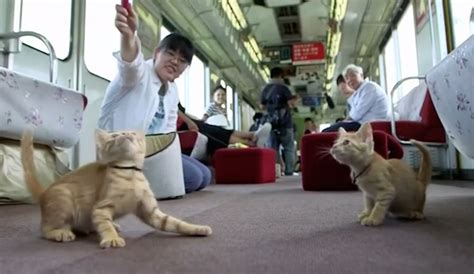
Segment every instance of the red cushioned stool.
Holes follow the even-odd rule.
[[[338,136],[337,132],[310,134],[303,136],[301,147],[301,157],[302,179],[303,189],[308,191],[331,190],[356,190],[357,186],[353,184],[350,175],[350,168],[337,162],[329,153],[329,149],[331,148]],[[385,158],[403,158],[403,149],[396,139],[392,136],[381,131],[373,131],[374,145],[374,150]]]
[[[268,148],[226,148],[224,149],[219,149],[215,152],[212,160],[215,171],[216,184],[254,184],[275,182],[275,150]]]

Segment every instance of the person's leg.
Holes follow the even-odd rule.
[[[234,134],[232,134],[229,139],[229,144],[241,143],[246,145],[249,146],[254,146],[257,144],[251,139],[246,139],[238,136]]]
[[[209,168],[197,160],[188,156],[184,155],[182,156],[188,159],[186,159],[186,160],[191,163],[194,167],[198,169],[201,175],[202,180],[201,180],[200,184],[196,187],[194,191],[200,190],[204,188],[210,184],[211,180],[211,172]]]
[[[234,132],[232,134],[233,137],[235,137],[243,139],[248,139],[252,140],[254,137],[254,132],[247,132],[234,130]]]
[[[343,128],[347,131],[356,131],[360,128],[361,124],[357,122],[338,122],[323,130],[322,132],[337,132],[341,126]]]
[[[246,145],[251,146],[265,147],[265,145],[268,140],[270,133],[271,129],[271,125],[269,123],[265,123],[264,125],[259,128],[256,132],[252,132],[234,131],[230,137],[229,139],[229,143],[231,144],[240,142]]]
[[[283,147],[283,151],[285,162],[285,175],[293,175],[294,167],[295,148],[294,139],[294,134],[293,129],[286,129],[286,134],[282,135],[280,139]]]
[[[198,189],[201,185],[203,181],[203,174],[199,168],[191,161],[189,156],[182,154],[182,159],[183,171],[185,188],[185,192],[188,193],[192,192]]]
[[[270,136],[268,142],[269,147],[273,149],[275,152],[276,157],[275,159],[276,163],[281,165],[282,161],[280,151],[280,144],[278,135],[273,131],[270,134]]]

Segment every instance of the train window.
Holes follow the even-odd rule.
[[[241,106],[240,104],[241,114],[241,129],[245,131],[249,130],[251,125],[253,124],[253,117],[255,113],[255,111],[249,103],[245,100],[241,100]]]
[[[226,88],[226,101],[227,117],[229,124],[231,128],[234,128],[234,116],[233,118],[234,113],[233,109],[234,103],[234,95],[233,88],[229,85],[227,85]]]
[[[400,63],[398,67],[400,68],[400,78],[405,78],[411,76],[417,76],[418,74],[417,47],[416,43],[415,28],[415,22],[414,18],[413,7],[410,3],[406,10],[397,27],[398,41],[399,54],[398,59]],[[401,97],[405,95],[413,89],[418,83],[415,81],[407,81],[401,86],[399,91],[397,92],[397,96]]]
[[[398,77],[397,76],[396,58],[395,45],[393,35],[392,36],[388,41],[384,49],[383,58],[384,56],[385,74],[385,80],[387,92],[390,93],[391,89],[392,89],[396,82]]]
[[[171,33],[167,28],[162,26],[160,30],[160,40],[162,39]]]
[[[222,78],[220,81],[221,82],[219,82],[222,87],[226,88],[227,84],[226,83]]]
[[[21,31],[33,31],[43,35],[51,42],[56,54],[59,59],[66,59],[70,53],[70,41],[72,5],[72,0],[49,0],[45,1],[31,0],[23,0],[21,8]],[[48,52],[46,46],[36,38],[32,37],[25,37],[20,39],[26,44],[44,52]]]
[[[187,94],[186,98],[189,103],[188,106],[189,113],[195,116],[201,117],[203,115],[205,106],[205,77],[206,73],[205,72],[206,68],[204,64],[201,59],[196,56],[194,56],[192,63],[188,70],[187,76],[189,85],[188,86]]]
[[[385,47],[384,52],[384,62],[385,80],[387,92],[391,92],[391,90],[398,81],[406,77],[418,75],[418,67],[416,47],[415,24],[413,9],[412,3],[410,4],[405,11],[395,30],[392,33],[392,35]],[[413,89],[418,83],[415,81],[407,81],[398,89],[394,96],[394,100],[397,101]]]
[[[117,71],[116,61],[112,54],[115,52],[120,50],[120,36],[119,31],[114,27],[115,9],[115,5],[119,1],[115,0],[103,0],[99,1],[93,0],[87,0],[86,2],[84,54],[84,61],[87,68],[90,72],[110,80],[114,77]]]
[[[452,16],[455,46],[459,46],[462,43],[472,34],[474,34],[474,4],[472,0],[451,0],[451,11]]]

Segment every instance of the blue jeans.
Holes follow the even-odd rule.
[[[184,179],[185,189],[186,193],[188,193],[202,189],[209,185],[211,180],[211,173],[208,167],[203,164],[197,160],[186,155],[182,154],[182,160]]]
[[[276,151],[276,162],[281,164],[280,145],[283,147],[283,154],[285,162],[285,175],[292,175],[294,170],[295,155],[294,133],[292,128],[282,129],[280,134],[276,134],[273,130],[270,135],[269,142],[270,147]]]

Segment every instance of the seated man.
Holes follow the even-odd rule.
[[[386,120],[388,116],[388,99],[384,90],[377,84],[369,80],[364,80],[362,68],[353,64],[349,64],[344,70],[343,74],[348,86],[354,90],[353,94],[348,99],[348,103],[350,106],[349,115],[342,121],[338,122],[323,130],[323,132],[332,132],[337,131],[341,126],[347,131],[357,131],[363,123],[378,120]]]

